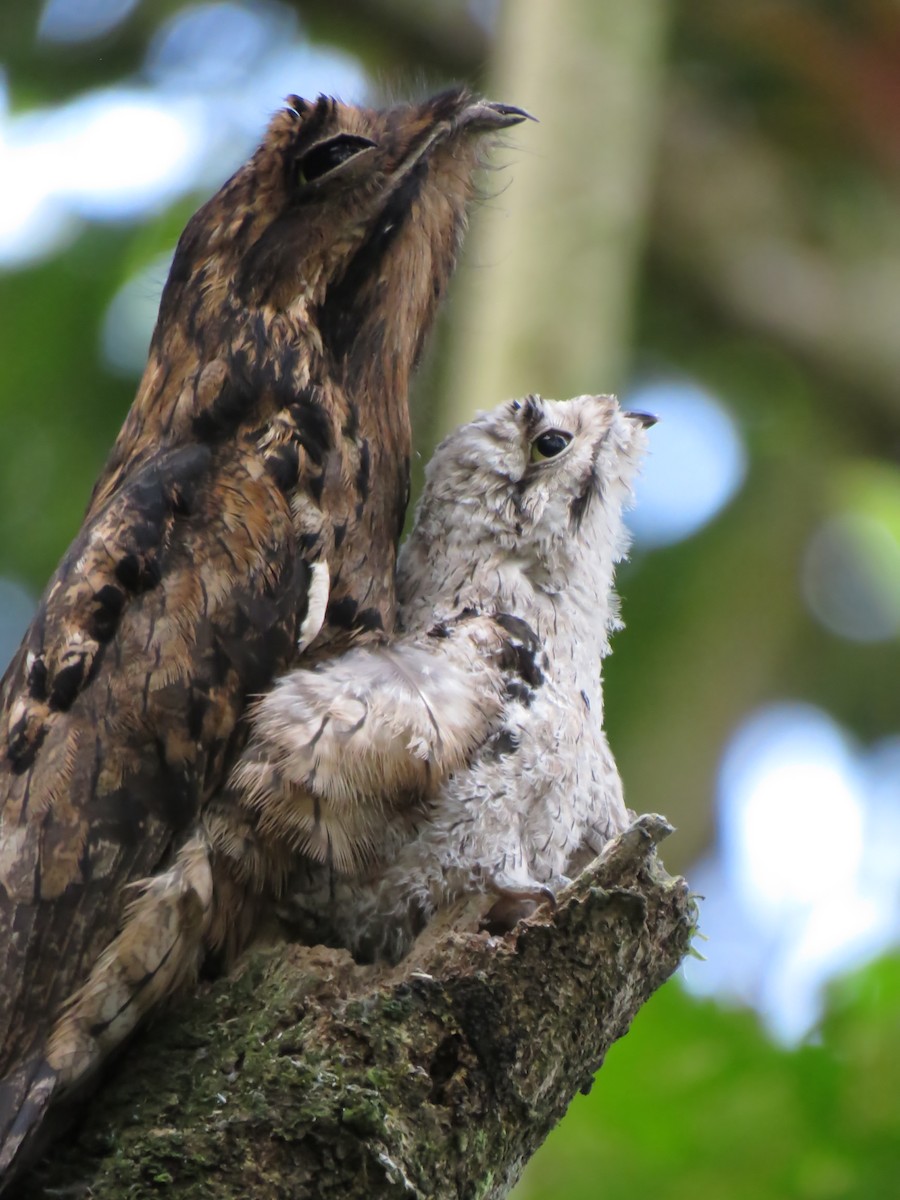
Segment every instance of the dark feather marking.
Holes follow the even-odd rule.
[[[319,728],[308,744],[310,749],[314,749],[323,735],[330,721],[330,715],[326,714],[320,724]]]
[[[495,615],[495,622],[513,637],[527,647],[535,654],[540,650],[540,641],[531,626],[523,619],[512,614],[502,612]]]
[[[574,497],[569,506],[569,513],[570,523],[574,531],[578,531],[593,499],[599,500],[602,496],[602,482],[596,470],[596,464],[594,464],[580,492]]]
[[[321,389],[310,387],[303,390],[289,407],[289,415],[296,428],[296,436],[313,463],[321,467],[327,452],[333,448],[332,428],[328,415],[318,398]]]
[[[272,354],[269,344],[269,329],[265,318],[261,312],[256,312],[251,315],[247,323],[247,327],[253,340],[253,358],[258,367],[271,367],[274,373],[278,365],[277,360],[273,361]]]
[[[47,728],[43,724],[30,738],[27,729],[27,721],[24,717],[10,728],[8,736],[7,756],[11,762],[13,771],[17,775],[21,775],[31,767],[38,751],[46,738]]]
[[[97,1022],[89,1026],[90,1036],[97,1037],[105,1031],[120,1015],[137,1002],[141,993],[154,978],[158,972],[167,962],[179,940],[180,933],[170,943],[154,969],[144,974],[140,979],[133,981],[134,990],[130,993],[125,1001],[108,1020]]]
[[[43,658],[39,657],[34,660],[28,675],[27,685],[30,697],[39,702],[46,702],[48,691],[48,673],[46,663]]]
[[[359,411],[357,406],[351,399],[347,405],[347,414],[346,419],[342,428],[342,433],[344,437],[351,441],[355,441],[358,435],[359,429]]]
[[[505,689],[505,694],[508,700],[521,702],[525,707],[530,707],[535,695],[534,689],[523,682],[519,679],[510,679],[507,683]]]
[[[251,209],[242,216],[233,236],[236,243],[244,240],[248,232],[253,226],[255,219],[255,212]]]
[[[410,459],[408,455],[404,459],[403,469],[398,480],[398,487],[395,502],[394,522],[395,536],[399,540],[403,530],[410,496]]]
[[[96,607],[88,622],[88,628],[93,637],[101,643],[109,640],[115,632],[125,603],[125,595],[123,591],[111,584],[106,584],[94,594],[93,600]]]
[[[543,420],[543,410],[536,396],[532,394],[524,399],[521,418],[527,437],[531,440]]]
[[[308,484],[310,495],[317,506],[321,506],[322,495],[323,493],[325,478],[324,472],[320,472],[318,475],[310,477]]]
[[[233,434],[247,416],[253,412],[254,404],[254,397],[252,392],[243,381],[228,378],[223,385],[218,395],[208,408],[196,415],[192,422],[193,433],[200,441],[210,441],[223,440]]]
[[[132,552],[123,556],[116,565],[114,573],[116,578],[128,591],[135,592],[139,591],[139,584],[141,576],[141,561],[137,555]]]
[[[489,739],[484,748],[482,755],[488,761],[496,760],[514,753],[520,748],[520,738],[515,732],[509,729],[503,729]]]
[[[56,673],[53,680],[53,688],[49,698],[49,706],[51,710],[65,712],[70,708],[81,688],[84,679],[86,662],[85,655],[80,657]]]
[[[377,311],[377,304],[369,288],[377,282],[382,261],[407,220],[412,207],[419,196],[428,170],[427,160],[422,159],[407,174],[399,186],[391,193],[373,230],[357,251],[341,277],[330,285],[315,315],[315,322],[319,329],[328,352],[337,365],[345,359],[352,376],[367,362],[370,348],[360,344],[360,333],[371,311]]]
[[[382,614],[377,608],[368,608],[359,612],[354,623],[354,627],[366,631],[383,631],[384,628]]]
[[[356,476],[356,488],[362,500],[367,501],[369,494],[371,458],[368,440],[364,438],[359,448],[359,464]]]
[[[332,626],[348,630],[354,628],[358,605],[356,600],[349,595],[340,599],[331,601],[328,605],[326,611],[326,620]]]
[[[114,572],[119,582],[128,587],[129,582],[137,585],[133,590],[140,591],[153,584],[160,569],[153,556],[160,549],[170,517],[187,511],[192,507],[196,490],[212,461],[208,447],[193,445],[177,451],[160,455],[158,459],[144,465],[133,480],[106,508],[105,514],[110,520],[115,513],[116,533],[122,533],[121,556]],[[70,563],[82,553],[90,536],[90,528],[78,540],[67,558]],[[127,560],[137,557],[137,570]],[[119,576],[124,562],[125,581]]]
[[[204,718],[209,709],[209,697],[191,687],[187,713],[187,727],[190,738],[195,741],[200,739],[203,727]]]
[[[160,564],[154,555],[140,555],[136,553],[127,553],[118,562],[115,569],[115,578],[129,591],[137,595],[158,586],[162,576]]]
[[[300,468],[298,447],[293,444],[286,444],[278,447],[266,456],[265,463],[266,468],[279,490],[285,494],[292,492],[296,487],[298,481]]]
[[[496,615],[495,619],[498,625],[511,635],[510,639],[500,657],[501,666],[507,670],[512,670],[533,688],[540,686],[545,679],[536,661],[541,649],[539,639],[529,624],[522,619],[511,614],[502,613]]]

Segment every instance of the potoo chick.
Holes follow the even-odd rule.
[[[228,776],[245,738],[241,717],[248,699],[290,667],[316,630],[323,653],[393,627],[395,550],[407,500],[409,452],[408,381],[456,259],[483,136],[518,123],[526,114],[455,89],[418,104],[376,110],[290,96],[253,156],[189,222],[177,246],[139,391],[92,496],[84,522],[40,601],[37,615],[0,685],[0,1172],[6,1182],[33,1150],[50,1099],[73,1092],[151,1004],[197,967],[197,955],[171,953],[170,942],[201,922],[213,888],[208,861],[192,846],[178,850]],[[126,911],[132,937],[110,949],[123,912],[123,887],[166,868],[174,859],[177,886],[162,909],[139,891]],[[124,1009],[110,992],[83,991],[104,955],[113,960],[132,988]]]
[[[434,454],[412,532],[401,552],[398,568],[399,634],[384,645],[357,648],[326,664],[288,674],[253,708],[253,735],[233,779],[257,825],[259,837],[288,844],[309,861],[294,871],[288,887],[287,916],[306,939],[347,946],[360,958],[400,958],[433,912],[468,891],[496,894],[495,917],[507,925],[536,901],[551,897],[573,867],[582,865],[628,824],[621,783],[604,731],[601,662],[619,620],[612,573],[629,544],[622,514],[653,417],[621,411],[613,397],[588,395],[555,404],[534,396],[502,405],[449,436]]]

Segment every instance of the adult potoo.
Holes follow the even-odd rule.
[[[453,433],[434,453],[411,535],[402,549],[397,573],[401,633],[386,645],[357,648],[321,666],[288,674],[254,707],[252,739],[234,774],[246,808],[255,814],[260,837],[289,843],[313,862],[294,871],[285,908],[304,938],[347,946],[362,958],[399,958],[434,911],[467,891],[497,894],[494,916],[502,925],[552,892],[628,823],[621,783],[604,731],[600,664],[619,619],[612,574],[629,543],[621,515],[653,417],[621,411],[611,396],[583,396],[557,404],[532,397],[507,404]]]
[[[407,382],[456,258],[482,135],[515,124],[526,114],[456,89],[424,102],[380,111],[290,97],[254,155],[191,220],[179,241],[138,394],[92,497],[83,525],[42,598],[37,615],[0,686],[0,1173],[18,1166],[52,1096],[76,1084],[97,1060],[53,1037],[60,1012],[116,934],[124,885],[160,870],[227,776],[242,742],[240,718],[248,698],[290,666],[309,629],[308,597],[331,590],[319,643],[340,650],[354,636],[393,627],[395,548],[406,504],[409,450]],[[121,1037],[131,1018],[100,1006],[90,1036],[102,1041],[106,1023],[118,1019]],[[202,901],[189,886],[179,903],[187,920]],[[150,975],[137,946],[132,971]]]

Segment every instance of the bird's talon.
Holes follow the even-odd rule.
[[[535,881],[520,881],[498,874],[493,874],[488,877],[487,881],[489,890],[497,894],[502,900],[515,901],[529,901],[536,905],[547,902],[555,910],[557,902],[556,891],[547,883],[542,884]]]

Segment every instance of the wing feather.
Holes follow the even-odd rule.
[[[359,647],[315,669],[301,669],[286,675],[252,709],[253,737],[232,775],[232,786],[257,816],[258,826],[266,837],[284,840],[312,858],[347,872],[370,858],[387,810],[406,807],[429,796],[447,775],[463,766],[477,746],[483,743],[502,708],[505,684],[500,660],[510,636],[492,617],[469,616],[424,635],[409,635],[387,645]]]
[[[212,790],[222,782],[244,701],[292,661],[310,571],[298,553],[289,503],[262,471],[250,476],[236,457],[213,466],[211,458],[168,454],[144,466],[130,485],[92,516],[52,580],[24,643],[0,684],[0,1079],[0,1141],[41,1114],[49,1096],[43,1045],[62,1007],[83,982],[116,931],[124,884],[158,872]],[[259,508],[267,520],[244,521],[245,537],[237,553],[242,573],[225,588],[201,590],[196,580],[219,569],[224,531],[233,542],[241,506]],[[140,545],[153,585],[142,586],[132,559]],[[223,505],[220,490],[223,470],[233,482]],[[66,677],[77,650],[83,669]],[[115,608],[115,622],[98,628],[98,611],[105,620]],[[121,603],[108,600],[113,586],[122,594]],[[160,538],[151,547],[147,523]]]

